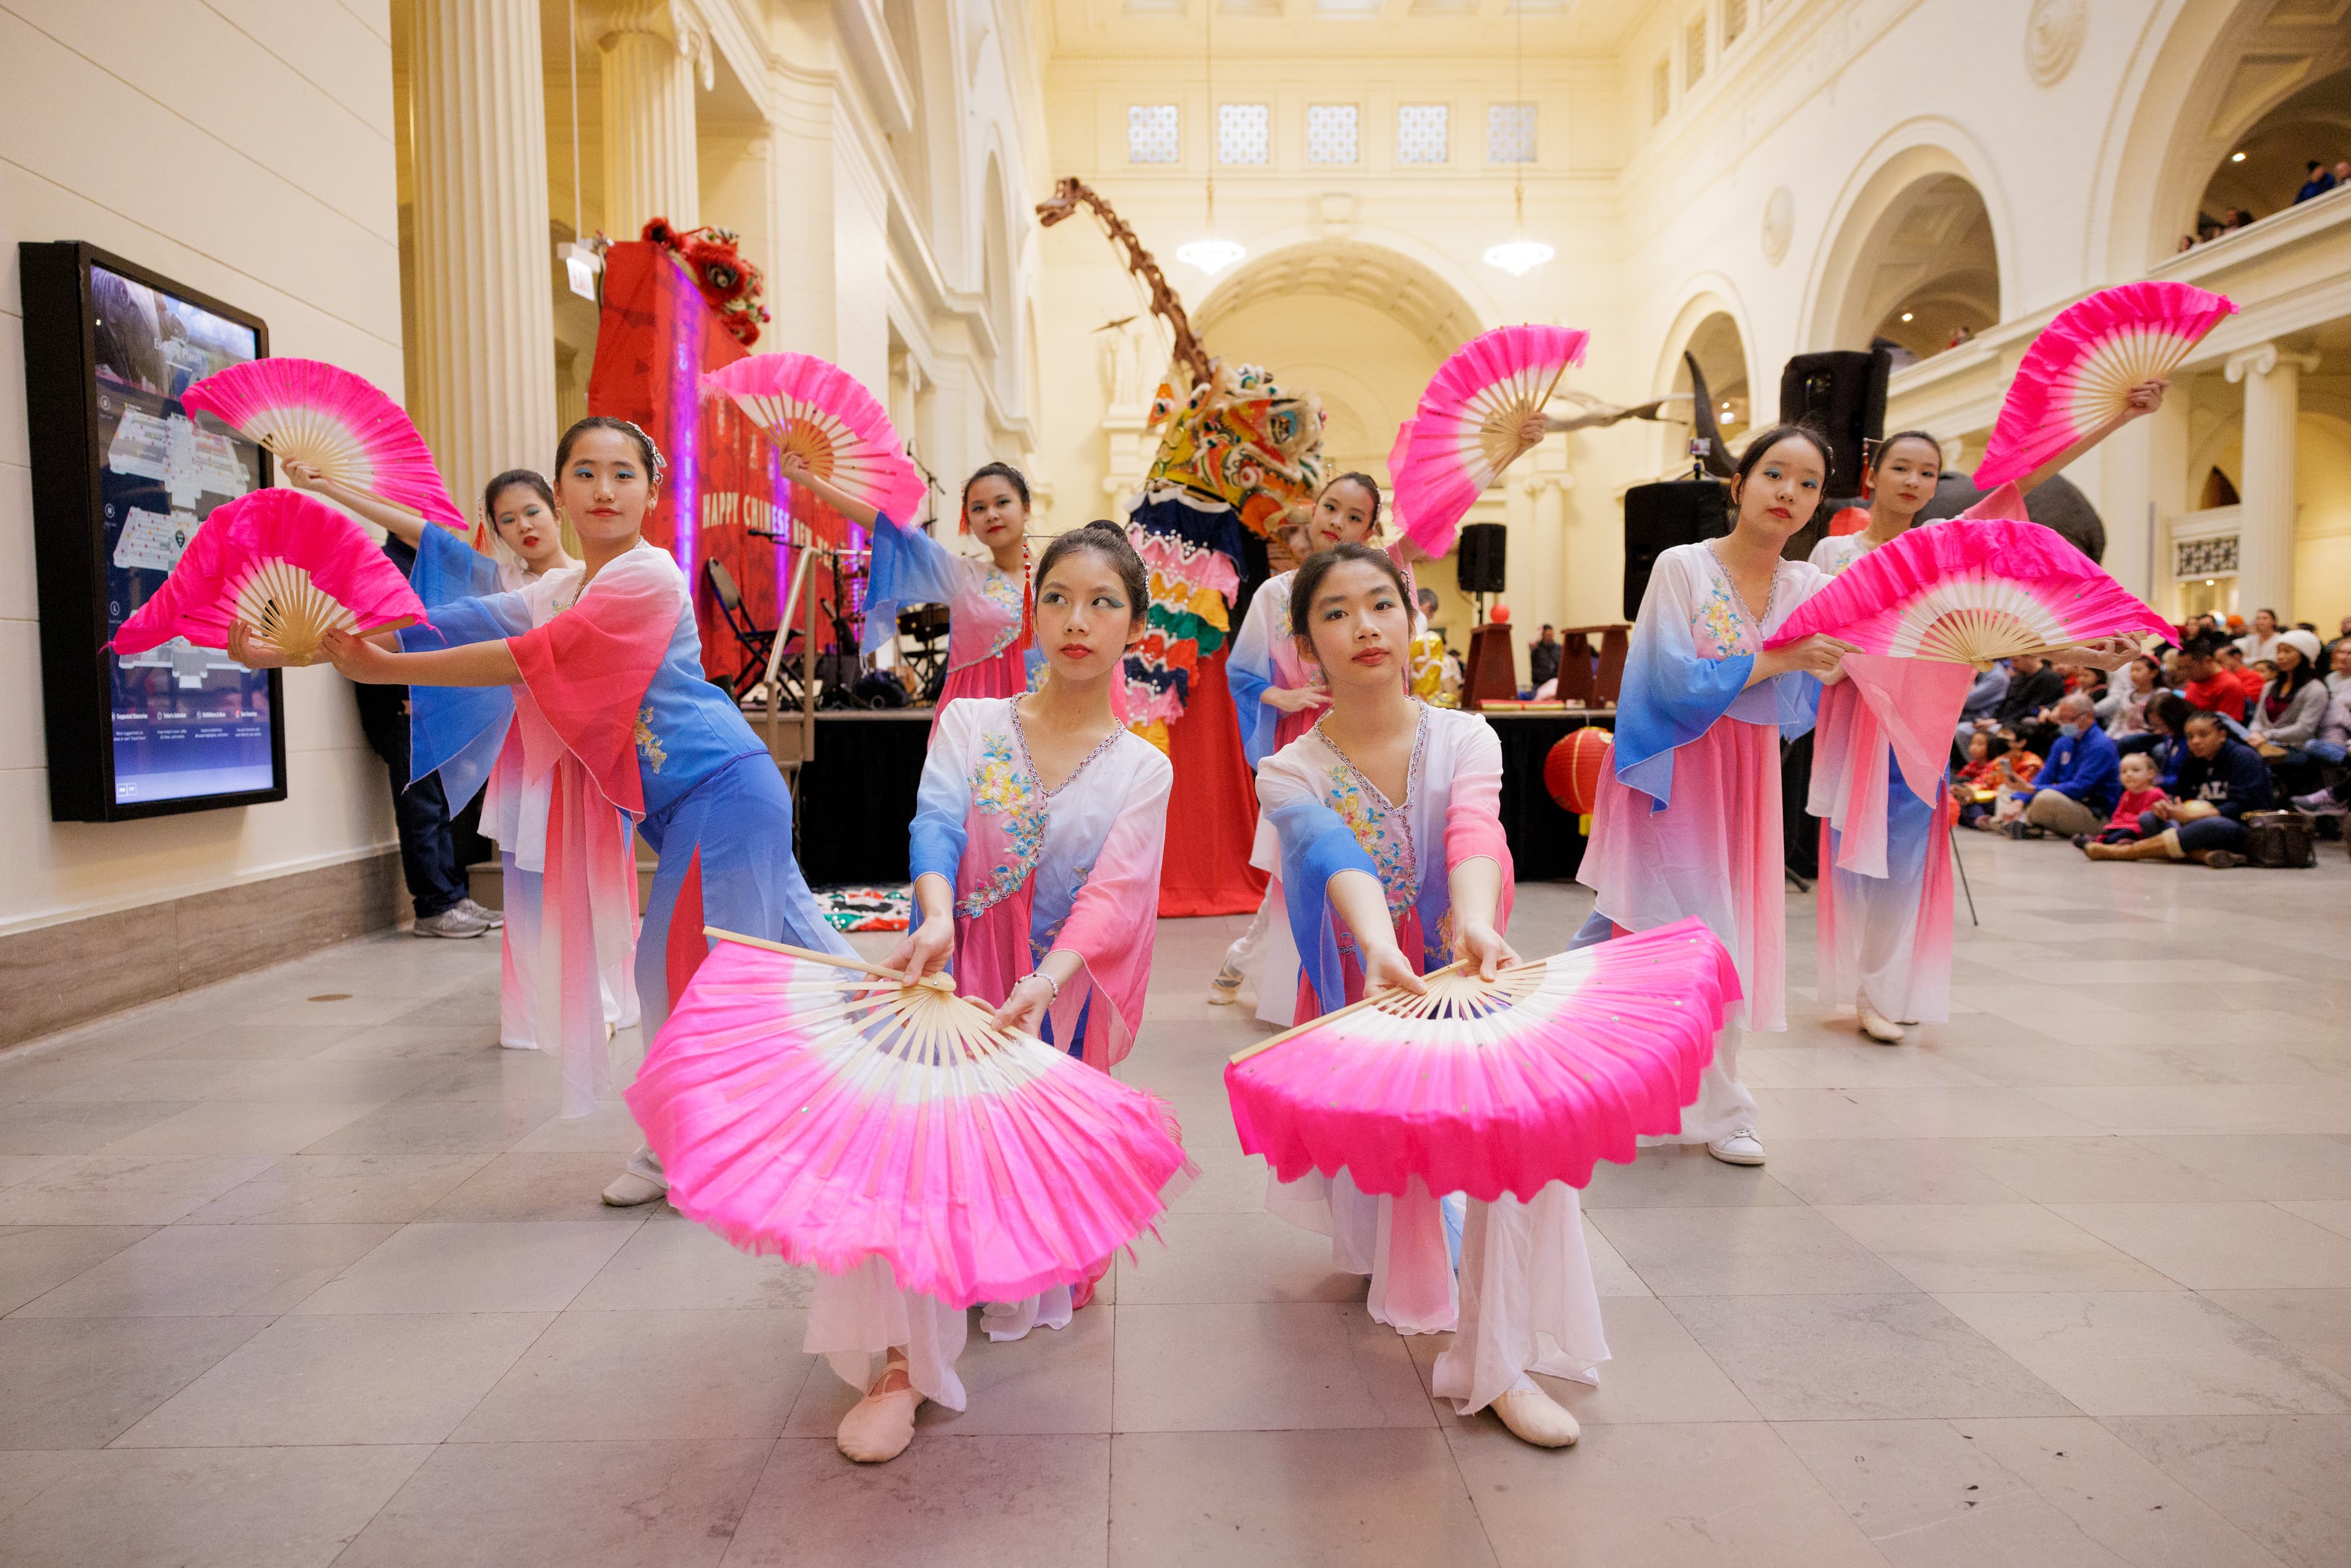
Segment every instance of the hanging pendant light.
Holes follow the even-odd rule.
[[[1528,156],[1514,157],[1514,224],[1511,239],[1486,249],[1483,258],[1486,263],[1519,277],[1552,260],[1556,253],[1552,246],[1528,237],[1525,228],[1523,168],[1533,149],[1531,144],[1520,150]],[[1526,0],[1513,0],[1516,34],[1515,61],[1517,109],[1528,108],[1523,88],[1525,52],[1523,35]]]
[[[1208,168],[1206,182],[1206,229],[1202,235],[1176,247],[1177,259],[1212,277],[1241,261],[1247,255],[1246,248],[1236,241],[1217,236],[1214,204],[1214,170],[1217,158],[1220,130],[1213,81],[1213,31],[1215,13],[1223,0],[1207,0],[1204,54],[1207,102],[1207,146]]]

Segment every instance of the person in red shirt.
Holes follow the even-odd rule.
[[[2181,695],[2196,709],[2219,713],[2223,716],[2241,724],[2248,697],[2241,684],[2220,667],[2219,650],[2231,645],[2206,632],[2193,638],[2180,649]]]
[[[2120,769],[2123,792],[2113,814],[2096,840],[2104,843],[2130,842],[2140,838],[2139,821],[2142,813],[2152,812],[2167,798],[2159,784],[2154,760],[2143,752],[2122,757]],[[2087,834],[2075,839],[2076,846],[2088,842]]]
[[[2246,664],[2242,647],[2236,642],[2223,642],[2215,651],[2216,663],[2220,673],[2236,683],[2243,692],[2247,704],[2258,699],[2269,678],[2260,670]],[[2241,720],[2245,716],[2241,713],[2238,716]]]

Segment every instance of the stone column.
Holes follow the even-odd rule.
[[[599,12],[605,230],[615,240],[634,239],[646,221],[659,215],[682,231],[700,225],[695,90],[697,73],[705,90],[714,84],[715,63],[708,32],[684,0],[614,0]]]
[[[517,465],[551,466],[557,435],[552,315],[553,258],[549,224],[539,13],[535,0],[416,0],[413,12],[414,243],[418,376],[416,420],[460,506],[492,474]]]
[[[2296,512],[2295,451],[2299,375],[2315,368],[2316,356],[2292,352],[2271,341],[2237,352],[2225,362],[2226,380],[2245,384],[2242,458],[2239,488],[2241,504],[2239,543],[2238,608],[2249,625],[2259,608],[2274,608],[2282,624],[2294,622],[2294,586]]]
[[[1536,594],[1531,606],[1536,622],[1529,636],[1545,621],[1556,625],[1567,623],[1565,576],[1566,489],[1573,479],[1567,474],[1540,473],[1531,481],[1533,491],[1532,542],[1535,569],[1531,583]]]

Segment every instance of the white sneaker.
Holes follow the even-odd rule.
[[[1735,1166],[1756,1166],[1765,1164],[1764,1149],[1754,1128],[1742,1126],[1707,1145],[1708,1153],[1719,1161]]]
[[[1866,998],[1857,998],[1857,1009],[1860,1030],[1868,1038],[1882,1044],[1898,1044],[1906,1039],[1906,1030],[1901,1025],[1886,1018],[1873,1008]]]
[[[485,917],[462,902],[434,916],[418,918],[413,923],[412,933],[414,936],[458,939],[475,938],[485,935],[490,928]]]
[[[1580,1427],[1573,1416],[1522,1375],[1518,1383],[1496,1398],[1490,1407],[1512,1434],[1532,1445],[1554,1449],[1574,1446],[1580,1436]]]
[[[488,929],[498,930],[503,928],[503,912],[487,908],[468,897],[461,899],[459,906],[469,911],[483,920]]]
[[[668,1190],[666,1186],[632,1171],[625,1170],[602,1191],[601,1198],[605,1205],[617,1207],[636,1207],[665,1197]]]

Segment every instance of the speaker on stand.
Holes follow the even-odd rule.
[[[1502,524],[1469,524],[1460,528],[1458,545],[1458,583],[1462,591],[1474,597],[1477,617],[1465,675],[1464,706],[1474,710],[1488,698],[1507,700],[1517,697],[1516,666],[1510,625],[1486,622],[1486,596],[1505,591],[1507,577],[1507,529]]]
[[[1658,556],[1667,549],[1720,537],[1729,533],[1729,486],[1714,478],[1691,478],[1631,486],[1625,494],[1625,562],[1623,616],[1628,622],[1635,619]]]
[[[1805,422],[1823,430],[1830,442],[1832,461],[1825,496],[1812,520],[1782,548],[1787,559],[1804,559],[1826,530],[1837,510],[1859,503],[1866,465],[1877,441],[1883,439],[1891,359],[1884,349],[1865,352],[1831,351],[1793,356],[1782,370],[1779,417],[1782,423]]]

